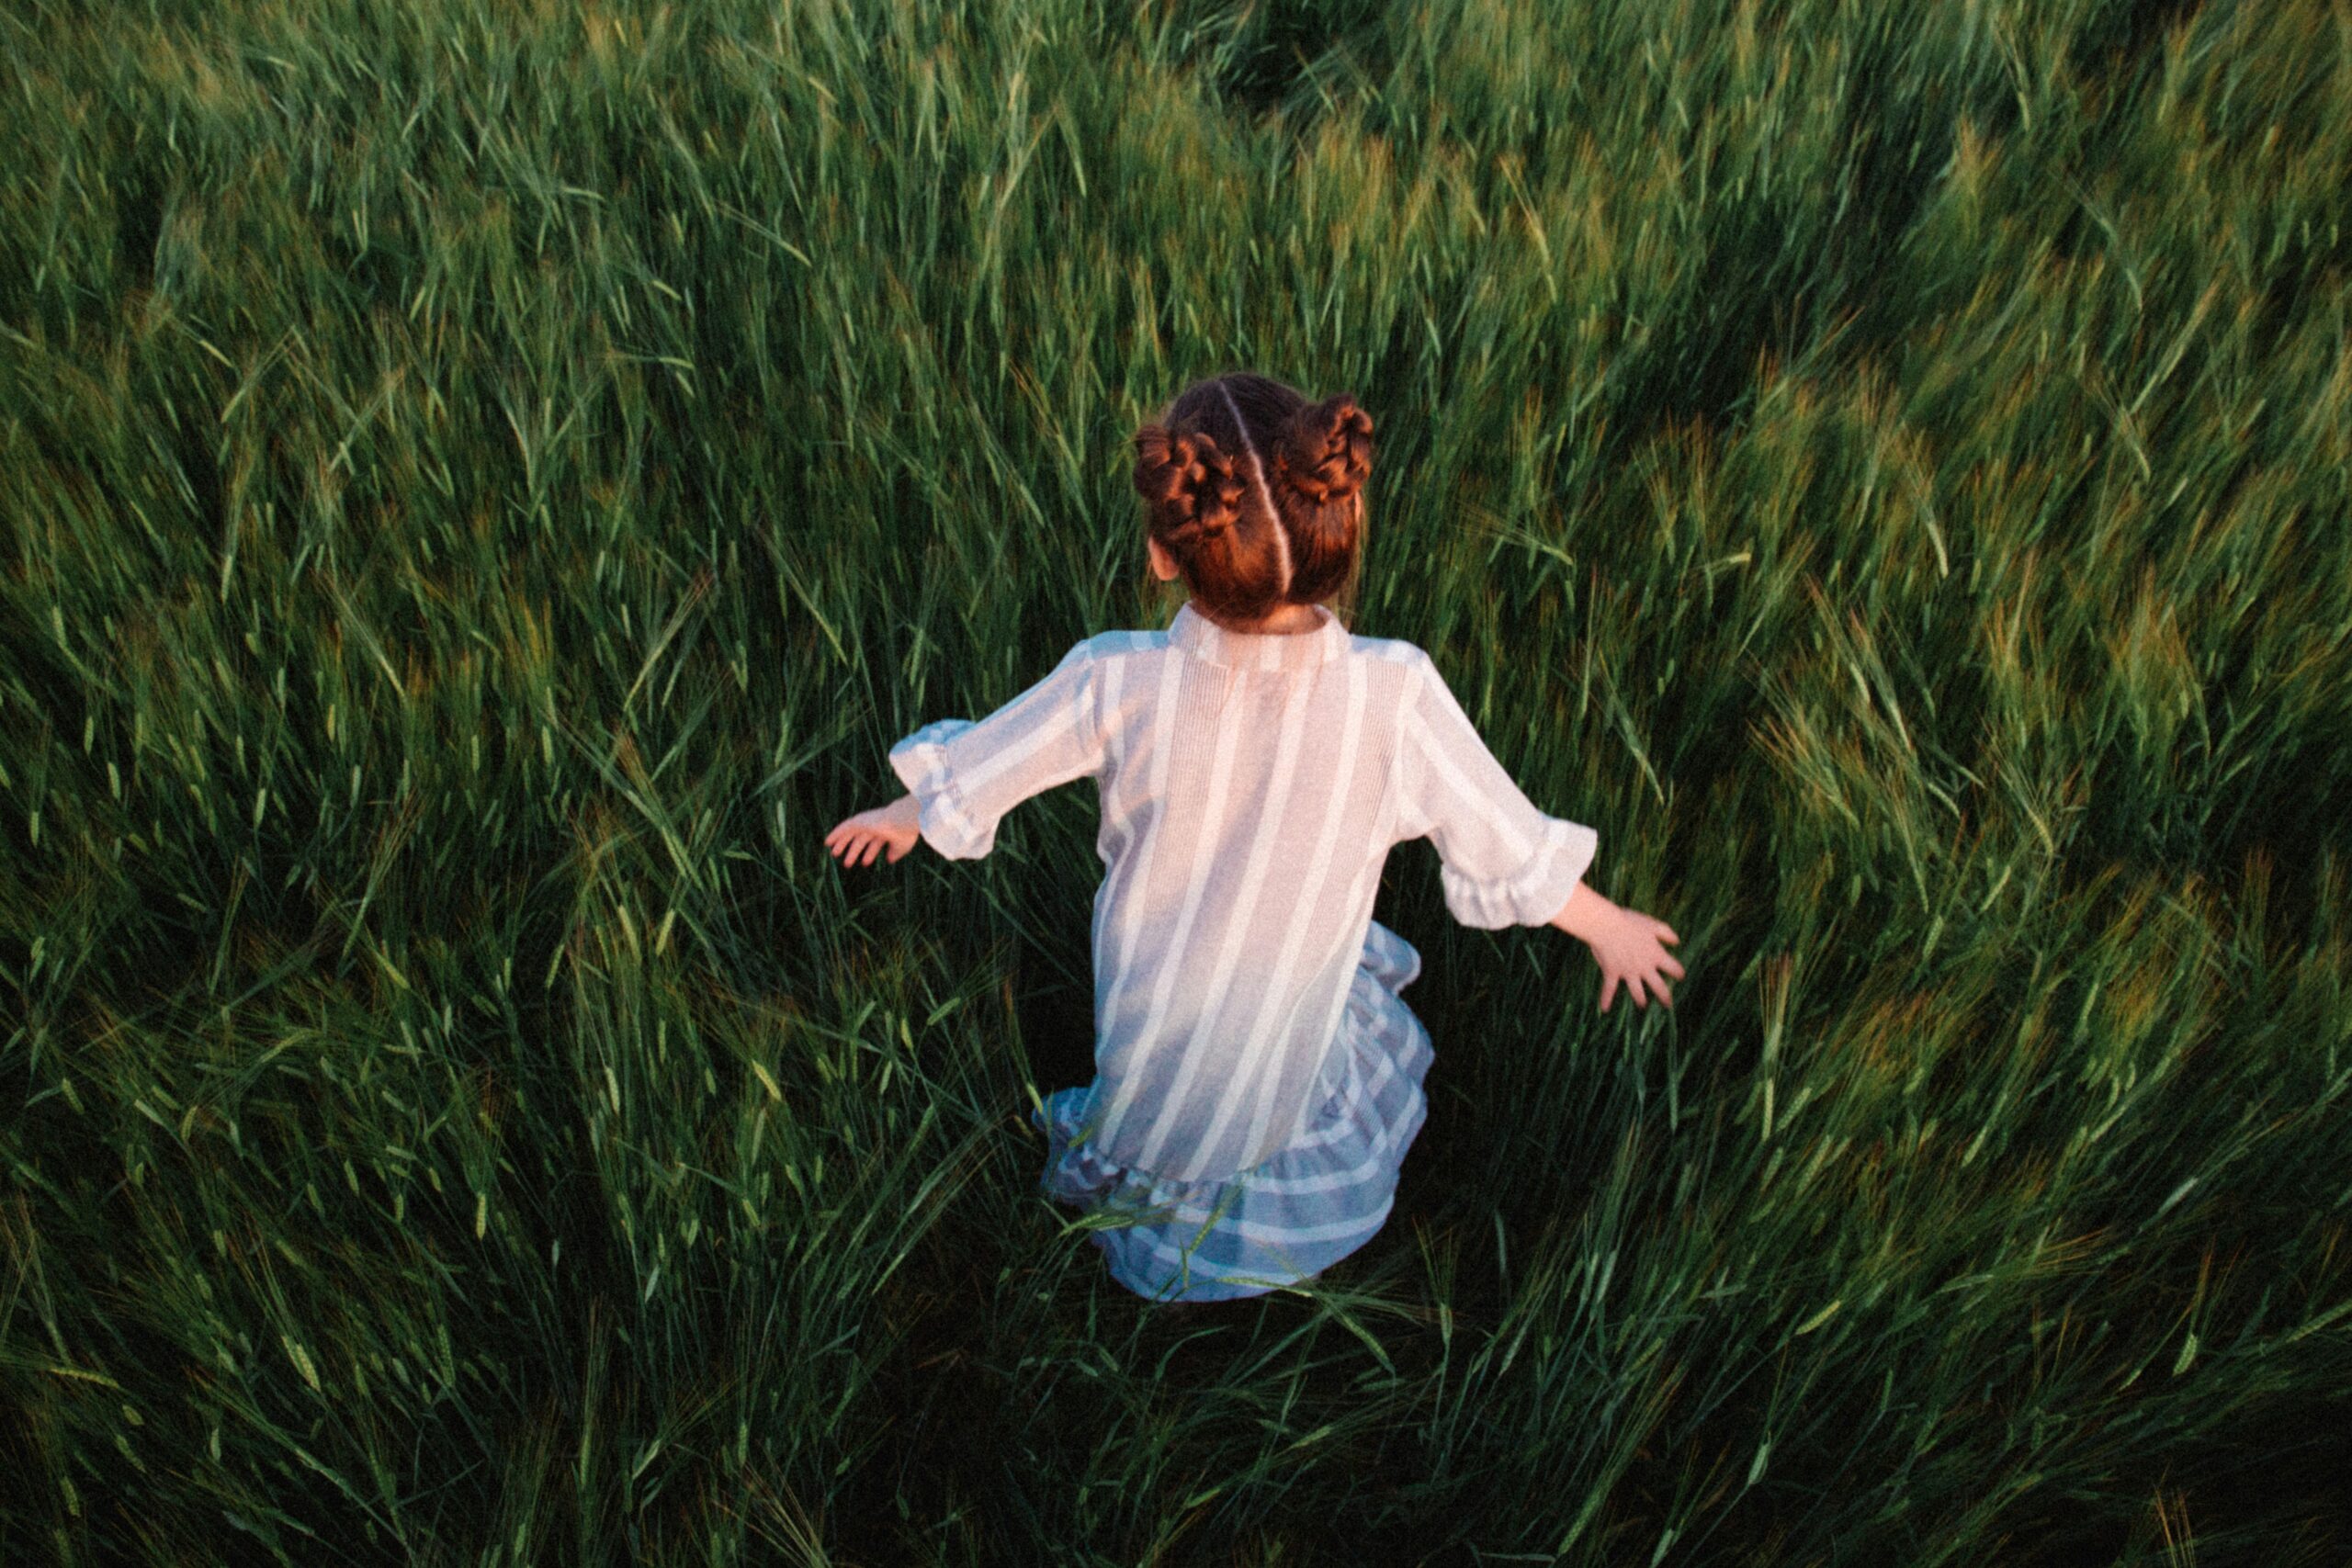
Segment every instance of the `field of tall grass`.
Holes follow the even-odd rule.
[[[2352,1555],[2352,7],[2346,0],[1652,3],[730,0],[19,0],[0,17],[0,1549],[14,1562],[2336,1564]],[[1592,884],[1682,933],[1675,1008],[1598,1011],[1593,964],[1558,932],[1452,925],[1426,842],[1392,857],[1378,909],[1429,961],[1409,998],[1436,1041],[1430,1117],[1383,1235],[1304,1292],[1170,1314],[1126,1295],[1036,1186],[1035,1096],[1089,1076],[1092,794],[1069,787],[1022,807],[984,861],[842,872],[824,829],[896,793],[887,746],[929,718],[985,713],[1096,630],[1167,623],[1125,476],[1132,429],[1191,378],[1241,365],[1363,400],[1381,439],[1355,629],[1424,645],[1534,802],[1600,830]]]

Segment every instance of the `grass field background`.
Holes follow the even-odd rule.
[[[0,15],[0,1557],[11,1562],[2340,1563],[2352,1551],[2352,9],[2341,0],[1286,4],[495,4],[476,0],[20,4]],[[1422,949],[1432,1106],[1387,1229],[1311,1292],[1170,1315],[1126,1296],[1037,1190],[1032,1096],[1087,1077],[1093,798],[1072,787],[1020,808],[986,860],[842,873],[823,830],[897,792],[883,753],[919,723],[1004,702],[1083,636],[1173,614],[1145,571],[1125,442],[1186,380],[1238,365],[1363,400],[1381,441],[1354,627],[1424,645],[1534,802],[1599,829],[1594,886],[1681,932],[1676,1008],[1599,1013],[1590,960],[1559,933],[1451,925],[1425,842],[1392,857],[1378,915]]]

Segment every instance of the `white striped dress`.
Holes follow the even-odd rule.
[[[1385,1223],[1403,1155],[1425,1118],[1429,1036],[1396,994],[1420,971],[1416,950],[1370,917],[1382,865],[1394,843],[1427,835],[1439,852],[1446,905],[1459,921],[1481,929],[1549,921],[1593,860],[1595,829],[1539,812],[1491,754],[1426,653],[1408,642],[1351,636],[1327,607],[1307,633],[1239,635],[1184,605],[1166,632],[1107,632],[1077,644],[1048,676],[981,721],[938,720],[897,743],[890,762],[919,803],[922,837],[947,859],[985,855],[1003,814],[1029,795],[1081,775],[1096,779],[1102,811],[1097,850],[1107,872],[1093,903],[1096,1081],[1047,1100],[1046,1191],[1100,1216],[1093,1235],[1121,1284],[1155,1300],[1203,1300],[1258,1294],[1309,1277],[1362,1245]]]

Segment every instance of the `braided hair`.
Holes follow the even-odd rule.
[[[1317,604],[1341,589],[1353,567],[1360,543],[1362,511],[1356,501],[1370,472],[1372,418],[1346,393],[1313,403],[1299,390],[1261,375],[1238,372],[1196,383],[1178,397],[1159,421],[1146,424],[1136,435],[1133,483],[1146,504],[1148,532],[1173,558],[1194,598],[1220,620],[1258,621],[1280,604]]]

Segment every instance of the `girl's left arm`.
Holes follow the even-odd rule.
[[[1050,786],[1101,771],[1104,752],[1094,710],[1094,649],[1080,642],[1046,677],[978,722],[945,718],[925,726],[894,745],[888,760],[910,793],[890,805],[847,818],[828,835],[827,844],[848,863],[868,864],[885,849],[895,863],[921,838],[946,859],[978,858],[992,849],[997,823],[1013,806]]]

